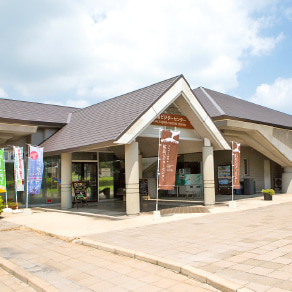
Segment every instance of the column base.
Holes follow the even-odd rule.
[[[161,216],[160,211],[154,211],[153,214],[153,220],[157,220],[161,219]]]

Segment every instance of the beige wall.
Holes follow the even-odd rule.
[[[246,178],[253,178],[256,183],[256,191],[259,192],[264,188],[264,160],[268,160],[268,158],[260,153],[254,149],[250,147],[246,147],[242,146],[241,149],[241,157],[240,180],[242,181]],[[218,190],[217,169],[219,165],[231,164],[232,160],[231,155],[231,151],[215,151],[215,176],[216,190]],[[281,178],[282,168],[276,163],[271,160],[271,183],[272,189],[274,186],[274,178]],[[244,162],[243,164],[244,159],[248,159],[248,175],[245,175],[244,170]]]

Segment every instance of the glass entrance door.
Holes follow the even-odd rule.
[[[72,165],[72,181],[84,181],[87,188],[87,193],[88,201],[96,201],[98,200],[97,183],[97,163],[95,162],[73,162]]]

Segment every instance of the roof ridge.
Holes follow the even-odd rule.
[[[0,98],[0,100],[12,101],[17,102],[29,103],[43,105],[53,106],[66,108],[77,109],[77,110],[81,108],[75,107],[62,105],[58,105],[54,104],[45,103],[30,101],[20,100],[5,98]]]
[[[83,108],[78,108],[78,112],[80,110],[82,110],[98,105],[112,100],[129,94],[145,89],[159,84],[170,80],[173,79],[178,79],[179,77],[183,77],[183,74],[182,74],[175,76],[164,80],[156,83],[150,84],[152,85],[145,86],[141,88],[137,89],[131,91],[117,96],[106,99],[102,101],[88,106]]]
[[[221,115],[223,115],[226,113],[223,110],[207,92],[204,88],[200,86],[199,88],[201,89],[201,90],[213,105],[214,105]]]
[[[275,109],[270,108],[266,106],[262,105],[259,104],[248,100],[246,100],[242,98],[233,96],[229,94],[219,92],[219,91],[214,90],[206,88],[203,89],[207,89],[207,90],[215,92],[219,94],[224,95],[228,97],[236,99],[241,101],[244,102],[267,109],[268,110],[274,111],[279,113],[282,114],[289,116],[292,116],[291,114],[288,114]]]

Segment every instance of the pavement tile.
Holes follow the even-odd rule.
[[[272,289],[271,287],[268,291],[267,289],[267,292],[285,292],[290,291],[292,290],[288,290],[274,287]]]
[[[178,291],[182,292],[197,291],[197,288],[199,287],[193,287],[193,286],[186,283],[179,283],[177,284],[176,284],[170,287],[169,288],[168,286],[166,291],[178,292]]]
[[[228,258],[225,260],[236,263],[240,263],[247,260],[245,259],[247,258],[240,256],[235,256]]]
[[[261,265],[261,267],[270,269],[275,270],[279,270],[284,267],[287,266],[281,263],[271,262],[268,261],[266,262],[265,263]]]
[[[162,291],[160,287],[155,286],[153,285],[147,284],[143,286],[135,289],[134,291],[137,292],[150,292],[148,291],[155,292]],[[118,290],[112,290],[116,292]],[[126,290],[124,291],[128,291],[130,290]]]
[[[273,287],[257,283],[249,283],[245,286],[248,288],[254,291],[261,292],[265,292],[272,288]]]
[[[267,273],[267,277],[278,278],[276,279],[286,280],[290,279],[292,276],[291,274],[286,272],[280,271],[274,271],[272,272],[268,274]]]
[[[278,286],[279,288],[287,290],[292,291],[292,279],[288,280],[290,281],[281,281],[281,282]]]
[[[157,287],[165,289],[178,284],[179,282],[180,281],[176,281],[168,278],[163,278],[165,279],[159,279],[161,280],[152,283],[152,285],[156,286]]]
[[[82,224],[86,227],[96,224],[95,232],[90,231],[81,235],[93,241],[104,243],[105,247],[120,246],[125,249],[132,249],[142,253],[149,253],[154,257],[164,257],[171,262],[175,261],[195,267],[205,268],[209,271],[233,280],[238,283],[253,283],[264,289],[278,288],[285,289],[290,285],[290,280],[282,280],[291,272],[292,258],[292,230],[290,223],[292,219],[291,210],[292,205],[291,200],[292,196],[277,195],[271,204],[255,199],[245,200],[246,210],[240,209],[242,201],[238,201],[238,210],[227,210],[222,213],[201,214],[188,219],[168,221],[162,222],[170,218],[162,218],[160,222],[152,223],[150,221],[146,224],[141,222],[148,216],[142,216],[129,220],[121,220],[109,223],[105,220],[99,221],[90,219],[90,224]],[[69,261],[67,257],[77,260],[82,261],[82,254],[78,245],[70,249],[70,243],[63,244],[57,243],[52,246],[55,238],[49,238],[45,244],[41,244],[41,235],[37,235],[35,242],[31,237],[25,245],[25,250],[34,249],[51,261],[54,255],[56,261]],[[121,270],[121,266],[116,263],[122,264],[125,260],[114,261],[109,253],[106,258],[101,255],[96,267],[108,269],[115,263],[117,269]],[[20,230],[16,233],[21,237],[12,244],[17,249],[22,248],[24,239],[31,233]],[[28,259],[40,266],[36,258],[20,257],[23,265],[29,266]],[[9,245],[3,243],[3,253],[13,258],[16,254],[9,250]],[[142,265],[127,262],[127,267],[131,269],[147,269]],[[92,276],[101,277],[103,273],[96,273],[91,265],[88,274]],[[92,252],[85,252],[87,257],[83,262],[91,264],[90,257],[96,255]],[[81,217],[74,215],[73,220],[88,220],[85,216]],[[285,204],[274,204],[278,199]],[[56,266],[55,270],[61,270],[62,266]],[[255,209],[253,203],[261,204]],[[33,264],[29,269],[38,269]],[[154,285],[144,281],[144,285]],[[102,227],[107,224],[108,230]],[[267,276],[264,271],[270,271]],[[287,286],[282,288],[283,282]],[[71,220],[72,216],[66,215]],[[271,224],[266,224],[268,219]],[[52,270],[52,266],[46,267]],[[77,268],[73,261],[72,265]],[[36,225],[38,220],[34,220]],[[72,224],[75,228],[77,224]],[[90,250],[89,246],[86,250]]]
[[[117,287],[112,283],[108,281],[106,281],[98,280],[95,284],[89,285],[88,284],[89,289],[92,289],[94,291],[107,291],[109,289]]]
[[[283,264],[288,265],[292,263],[292,259],[286,258],[283,256],[281,257],[279,257],[272,259],[272,262]]]
[[[249,260],[245,260],[241,262],[241,263],[253,266],[260,266],[266,263],[266,261],[254,259],[247,259]]]
[[[268,252],[264,254],[256,256],[255,259],[258,260],[270,261],[283,256],[284,255],[286,254],[282,252],[272,251],[270,252]]]
[[[240,264],[236,264],[232,266],[232,269],[240,271],[244,271],[245,272],[249,271],[254,268],[255,268],[255,267],[251,265],[244,264],[238,263]]]
[[[260,275],[268,275],[266,274],[272,275],[273,270],[271,269],[260,267],[254,267],[247,271],[254,274]]]
[[[283,265],[282,263],[282,267],[278,269],[280,271],[287,272],[291,274],[292,276],[292,264],[288,265]]]

